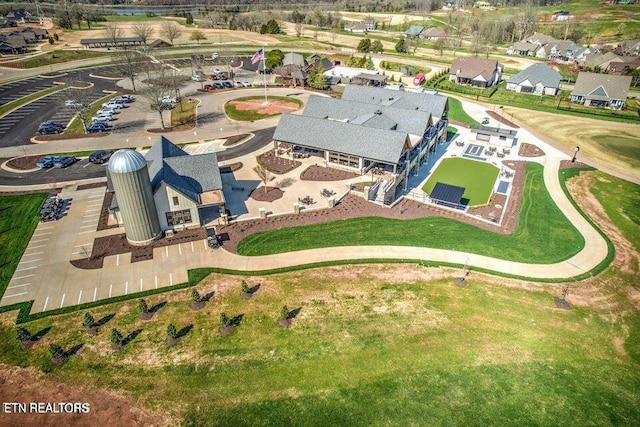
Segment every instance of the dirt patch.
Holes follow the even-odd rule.
[[[249,197],[256,201],[271,202],[279,199],[283,197],[284,191],[276,187],[272,187],[268,186],[266,187],[262,186],[255,189],[250,193]]]
[[[314,165],[311,165],[300,174],[300,180],[313,181],[337,181],[355,178],[361,176],[352,172]]]
[[[266,115],[273,115],[285,112],[289,112],[296,111],[302,107],[296,103],[277,100],[273,100],[269,101],[265,104],[264,100],[260,99],[254,99],[252,100],[246,100],[240,101],[238,100],[230,101],[229,104],[235,106],[236,109],[240,111],[253,111],[259,114]]]
[[[522,143],[520,147],[518,155],[524,157],[540,157],[545,155],[544,151],[538,147],[532,144],[524,143]]]
[[[578,161],[574,162],[571,162],[570,160],[562,160],[560,163],[559,169],[578,168],[590,168],[590,166],[585,164]]]
[[[154,413],[145,408],[131,397],[124,394],[65,383],[54,377],[38,373],[34,368],[24,369],[1,364],[0,369],[0,394],[5,402],[36,402],[51,403],[55,405],[59,402],[68,402],[87,403],[90,410],[86,413],[8,413],[0,412],[0,424],[7,427],[20,426],[42,426],[46,425],[67,426],[124,425],[133,426],[162,426],[177,425],[178,421],[165,414]]]

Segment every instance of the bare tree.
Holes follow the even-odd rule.
[[[444,48],[445,48],[447,44],[447,40],[446,37],[439,37],[435,40],[434,44],[434,48],[439,51],[441,57],[442,57]]]
[[[254,171],[258,176],[261,180],[263,182],[264,186],[265,194],[267,191],[267,184],[270,178],[270,172],[265,167],[260,164],[257,164],[253,169]]]
[[[131,81],[133,90],[136,91],[136,76],[143,70],[145,63],[150,61],[149,57],[138,51],[133,49],[124,49],[119,52],[112,60],[122,75],[122,76],[126,77]]]
[[[145,79],[143,81],[144,87],[139,91],[149,103],[151,109],[158,112],[160,119],[162,128],[165,129],[163,111],[173,109],[173,104],[166,101],[166,98],[172,95],[175,89],[169,68],[165,64],[159,63],[159,64],[148,62],[144,70],[144,75]]]
[[[161,25],[160,30],[162,35],[168,39],[171,44],[173,44],[175,39],[181,35],[182,31],[180,25],[173,21],[164,21]]]
[[[104,28],[103,32],[106,38],[115,45],[119,39],[123,37],[124,32],[122,28],[120,28],[117,24],[113,23],[108,23],[106,27]]]
[[[295,32],[297,37],[300,39],[303,33],[303,25],[301,22],[297,22],[296,24],[295,22]]]
[[[90,108],[93,101],[92,93],[89,87],[83,89],[79,88],[71,88],[61,92],[60,103],[61,107],[71,111],[75,117],[82,123],[85,134],[86,132],[86,127],[90,124],[92,108]]]
[[[154,33],[154,29],[149,23],[145,22],[136,22],[132,27],[132,31],[134,35],[140,37],[145,45],[147,44],[147,40],[151,38]]]

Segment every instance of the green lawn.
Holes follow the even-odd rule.
[[[470,252],[509,260],[533,263],[549,263],[567,259],[583,247],[583,238],[558,209],[544,187],[542,166],[531,162],[527,167],[527,174],[523,190],[523,198],[517,228],[512,235],[497,234],[463,223],[440,217],[432,217],[410,220],[397,220],[375,217],[358,218],[262,232],[247,236],[238,244],[238,252],[243,255],[255,256],[314,248],[350,245],[381,245],[420,246]]]
[[[80,60],[110,56],[110,53],[92,51],[90,50],[57,50],[23,60],[8,63],[4,63],[3,66],[14,68],[32,68],[55,64],[63,63]]]
[[[461,101],[455,98],[449,97],[448,96],[449,115],[449,119],[453,121],[459,122],[466,125],[479,124],[479,123],[465,112],[462,106]]]
[[[491,164],[483,162],[460,158],[452,158],[448,159],[444,159],[430,177],[422,189],[425,193],[430,194],[437,182],[440,182],[465,188],[463,199],[463,203],[469,206],[483,205],[488,203],[490,197],[498,175],[500,170]]]
[[[6,195],[0,197],[0,247],[3,248],[0,252],[0,295],[3,294],[29,241],[29,239],[37,225],[38,221],[38,213],[41,205],[45,197],[44,193],[35,194],[20,196]]]
[[[617,155],[636,168],[640,168],[640,138],[629,136],[605,134],[595,136],[592,138],[604,148]]]
[[[253,121],[278,115],[282,113],[268,114],[261,114],[254,111],[246,110],[238,110],[235,105],[231,104],[232,100],[224,104],[224,109],[226,114],[230,119],[240,121]],[[285,102],[295,104],[301,107],[304,103],[300,100],[295,98],[282,96],[269,96],[268,100],[272,101],[276,100]],[[232,101],[242,101],[258,99],[264,99],[264,96],[249,96],[235,99]]]

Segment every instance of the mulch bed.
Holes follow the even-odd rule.
[[[53,364],[58,366],[63,364],[65,362],[66,358],[66,357],[63,356],[61,357],[52,358],[51,361]]]
[[[454,279],[454,284],[457,286],[461,287],[465,287],[468,285],[468,281],[466,279],[458,277]]]
[[[32,339],[28,339],[28,340],[22,341],[21,340],[20,345],[22,349],[27,349],[31,348],[35,345],[36,341]]]
[[[559,298],[555,300],[556,307],[559,308],[566,310],[571,310],[571,307],[569,303]]]
[[[279,325],[284,328],[288,328],[292,325],[291,324],[292,319],[288,318],[284,319],[279,319],[278,322]]]
[[[542,150],[538,147],[532,144],[524,143],[522,143],[520,147],[518,155],[524,157],[537,157],[544,156],[545,154],[543,150]]]
[[[146,312],[144,312],[140,313],[139,318],[139,319],[144,321],[152,319],[154,315],[154,312],[150,311]]]
[[[515,230],[521,201],[522,189],[524,182],[526,162],[522,161],[509,162],[508,166],[515,169],[516,173],[512,182],[511,194],[502,226],[477,219],[460,213],[405,199],[392,208],[384,207],[367,201],[361,197],[350,194],[345,196],[335,207],[310,211],[302,210],[300,214],[289,214],[238,222],[217,227],[217,232],[224,235],[222,243],[223,248],[230,252],[237,253],[237,245],[240,240],[252,234],[263,231],[361,217],[383,217],[397,219],[413,219],[434,216],[446,217],[494,232],[504,234],[510,234]]]
[[[45,190],[32,190],[10,191],[6,191],[0,192],[0,196],[5,195],[20,195],[31,194],[47,192],[50,195],[54,195],[59,194],[62,190],[62,188],[58,187],[56,188],[52,188]]]
[[[77,186],[77,189],[78,191],[83,190],[97,188],[104,187],[108,186],[106,182],[96,182],[98,183],[82,184]]]
[[[197,301],[199,302],[192,301],[189,305],[189,306],[192,310],[196,311],[200,310],[205,307],[206,303],[203,301]]]
[[[284,191],[276,187],[272,187],[268,186],[266,187],[263,186],[255,188],[250,194],[249,197],[256,201],[271,202],[279,199],[283,197]]]
[[[355,178],[359,177],[359,175],[353,172],[347,171],[315,165],[311,165],[300,174],[300,180],[313,181],[337,181]]]
[[[106,192],[104,197],[97,228],[97,232],[98,231],[114,228],[116,228],[120,225],[116,224],[108,225],[109,214],[108,209],[111,204],[113,196],[113,193],[109,192]]]
[[[97,335],[98,331],[98,327],[96,326],[92,326],[88,328],[87,329],[87,333],[92,336],[93,336]]]
[[[562,160],[560,164],[560,169],[577,168],[590,168],[590,166],[581,162],[577,161],[576,162],[572,162],[569,160]]]
[[[278,175],[287,173],[302,165],[301,161],[297,161],[275,156],[273,150],[271,150],[257,157],[257,162],[271,172]]]
[[[231,173],[240,169],[244,166],[242,162],[236,162],[229,165],[220,167],[219,169],[221,174],[226,173]]]
[[[226,147],[235,145],[246,138],[250,136],[249,134],[241,134],[237,135],[234,135],[226,139],[226,140],[222,145]]]
[[[23,156],[12,159],[7,162],[7,166],[8,166],[14,169],[21,170],[28,170],[32,169],[37,168],[36,163],[44,159],[44,155],[36,155],[32,156]]]
[[[233,331],[234,329],[234,325],[229,325],[231,326],[223,326],[219,328],[220,333],[222,336],[226,336],[230,335]]]
[[[206,239],[207,234],[205,228],[195,228],[175,232],[174,236],[169,238],[163,237],[145,246],[134,246],[129,244],[124,233],[115,235],[107,236],[95,239],[91,256],[87,258],[69,261],[76,267],[83,269],[98,269],[103,267],[104,257],[113,255],[131,252],[131,263],[151,259],[153,259],[153,249],[177,244]]]
[[[180,338],[167,338],[166,341],[169,346],[173,346],[179,343],[180,342]]]

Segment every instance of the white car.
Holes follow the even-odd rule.
[[[219,58],[219,54],[217,53],[212,53],[211,57],[212,59],[216,59]]]
[[[192,75],[191,79],[192,81],[201,82],[205,80],[199,75]]]
[[[242,85],[245,87],[250,87],[252,86],[250,82],[246,81],[242,82]]]
[[[102,104],[103,109],[104,108],[116,109],[119,108],[124,108],[124,104],[117,103],[117,102],[110,101]]]
[[[129,103],[135,101],[135,98],[131,95],[125,94],[113,98],[110,100],[118,102]]]
[[[79,107],[83,107],[84,105],[78,101],[76,100],[69,100],[65,101],[65,106],[70,107],[78,108]]]
[[[178,102],[177,98],[175,97],[169,96],[165,96],[157,100],[163,103],[172,103],[174,104]]]
[[[241,83],[243,82],[236,81],[235,80],[234,85],[237,88],[241,88],[245,86]]]

